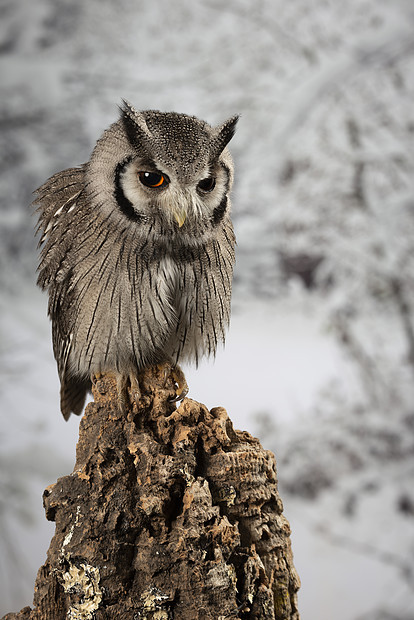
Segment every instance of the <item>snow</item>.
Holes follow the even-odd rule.
[[[176,2],[49,0],[4,0],[0,9],[0,146],[0,410],[0,615],[30,603],[36,571],[43,562],[54,525],[45,521],[41,501],[42,489],[73,468],[79,419],[65,423],[58,411],[59,382],[52,353],[46,298],[35,288],[34,222],[27,209],[33,190],[55,171],[87,161],[94,142],[106,126],[115,120],[122,97],[138,108],[173,109],[199,116],[214,124],[241,112],[238,130],[231,144],[236,166],[233,214],[238,241],[232,322],[225,349],[216,358],[186,371],[191,396],[210,407],[225,406],[236,427],[249,430],[276,454],[281,492],[292,528],[292,547],[302,586],[298,597],[303,620],[412,620],[414,613],[413,374],[404,304],[408,307],[408,323],[413,322],[413,288],[414,91],[413,8],[411,1],[325,0],[288,2],[263,0],[253,7],[247,0]],[[288,278],[283,262],[298,253],[324,257],[312,291],[305,290],[296,277]],[[395,296],[395,281],[401,285],[403,305]]]

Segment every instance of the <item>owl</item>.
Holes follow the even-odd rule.
[[[138,111],[125,101],[120,109],[120,118],[107,129],[97,142],[88,163],[56,173],[36,191],[40,255],[38,285],[49,294],[48,313],[52,323],[53,348],[61,384],[60,396],[61,410],[65,420],[73,413],[81,414],[91,382],[105,372],[116,375],[119,407],[124,408],[128,398],[140,399],[138,373],[149,366],[163,364],[170,368],[176,385],[176,400],[183,399],[188,390],[180,362],[197,362],[203,356],[214,355],[219,342],[223,340],[229,322],[235,239],[230,213],[230,192],[233,180],[233,162],[227,146],[234,134],[238,117],[234,116],[216,128],[190,115],[153,110]]]

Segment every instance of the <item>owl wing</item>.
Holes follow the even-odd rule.
[[[84,201],[85,175],[84,167],[67,169],[54,175],[36,191],[37,196],[33,204],[37,207],[38,219],[39,246],[41,250],[39,266],[38,284],[43,290],[47,289],[49,293],[48,313],[52,321],[52,332],[53,350],[57,363],[59,376],[61,383],[61,408],[65,419],[69,417],[71,410],[78,415],[82,411],[86,393],[90,386],[89,380],[76,379],[68,374],[68,359],[71,348],[73,328],[73,298],[71,260],[74,232],[71,225],[72,213]]]
[[[65,277],[67,267],[65,263],[73,236],[71,229],[68,225],[69,216],[81,200],[85,185],[85,171],[82,167],[68,169],[54,175],[40,187],[36,191],[37,196],[33,203],[38,214],[38,225],[37,232],[40,236],[39,246],[41,250],[41,257],[38,269],[39,275],[37,283],[43,289],[47,289],[54,282]]]

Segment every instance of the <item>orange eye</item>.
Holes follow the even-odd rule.
[[[165,186],[169,183],[169,179],[164,175],[160,172],[149,172],[143,171],[138,173],[139,178],[141,183],[145,186],[151,188],[159,188]]]

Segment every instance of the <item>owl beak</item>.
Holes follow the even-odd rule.
[[[186,211],[183,209],[181,209],[177,211],[174,211],[173,215],[178,224],[179,228],[181,228],[184,223],[186,219]]]

